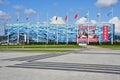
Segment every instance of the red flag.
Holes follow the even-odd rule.
[[[65,16],[65,22],[68,18],[68,15]]]
[[[76,13],[74,17],[75,20],[78,16],[78,13]]]

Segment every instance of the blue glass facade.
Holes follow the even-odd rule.
[[[78,32],[78,26],[80,25],[68,24],[69,25],[61,24],[63,25],[59,24],[58,25],[52,24],[40,24],[24,23],[20,23],[18,24],[6,24],[5,31],[5,36],[6,34],[9,38],[9,43],[14,43],[21,42],[25,41],[23,42],[48,42],[46,41],[51,42],[67,42],[65,41],[72,42],[76,42],[76,40]],[[108,32],[109,36],[109,40],[107,41],[111,41],[111,38],[113,38],[114,30],[114,25],[112,24],[106,24],[100,23],[102,24],[94,24],[95,27],[96,25],[95,33],[98,38],[100,42],[103,42],[102,35],[103,35],[102,31],[102,27],[105,25],[108,25],[109,29]],[[87,25],[93,26],[93,24],[84,24],[84,26],[89,26]]]

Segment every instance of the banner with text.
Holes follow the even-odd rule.
[[[98,42],[98,38],[95,32],[96,28],[96,26],[78,26],[78,31],[77,38],[77,42],[89,42],[87,41],[92,42]]]

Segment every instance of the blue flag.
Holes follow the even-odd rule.
[[[109,16],[113,13],[113,9],[112,9],[108,12],[107,16]]]

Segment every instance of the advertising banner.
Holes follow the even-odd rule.
[[[108,40],[108,26],[103,26],[103,40],[106,41]]]
[[[96,28],[96,26],[78,26],[78,31],[77,38],[77,42],[98,42],[98,37],[97,37],[95,32]]]

